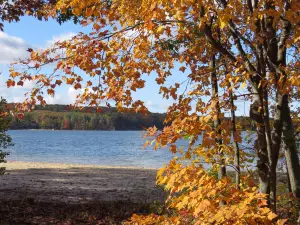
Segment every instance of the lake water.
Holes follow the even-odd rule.
[[[169,162],[173,155],[166,149],[160,149],[156,151],[150,148],[143,149],[144,141],[142,131],[80,131],[24,130],[12,130],[8,132],[11,136],[15,145],[6,151],[11,152],[7,159],[8,160],[35,162],[46,162],[84,164],[111,166],[116,166],[158,168]],[[187,146],[187,141],[181,141],[180,145]]]
[[[150,147],[142,149],[145,142],[142,131],[88,131],[48,130],[9,130],[15,146],[5,150],[10,153],[6,160],[32,162],[46,162],[59,163],[82,164],[113,166],[159,168],[168,163],[174,156],[167,148],[156,150]],[[187,150],[188,140],[180,140],[177,144]],[[242,136],[246,137],[246,132],[242,132]]]

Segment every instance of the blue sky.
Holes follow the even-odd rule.
[[[24,93],[33,87],[31,83],[25,83],[23,88],[20,87],[7,89],[5,82],[8,77],[8,73],[9,63],[10,63],[19,58],[24,58],[28,54],[26,51],[28,47],[34,48],[45,48],[50,45],[59,40],[64,40],[70,38],[78,32],[88,32],[90,28],[83,28],[79,25],[75,25],[72,21],[67,22],[60,25],[54,20],[44,21],[39,21],[36,19],[31,17],[25,16],[17,23],[4,23],[4,32],[0,32],[0,96],[2,96],[11,102],[18,102],[24,100]],[[171,102],[162,98],[158,93],[158,88],[155,82],[155,78],[150,76],[146,81],[146,87],[133,95],[135,99],[143,100],[151,112],[165,112]],[[74,102],[76,94],[76,91],[70,87],[59,88],[59,90],[54,98],[47,98],[49,104],[70,104]],[[170,85],[175,82],[183,81],[186,77],[185,74],[176,71],[170,80],[169,78]],[[241,102],[239,104],[237,115],[248,115],[249,105]]]

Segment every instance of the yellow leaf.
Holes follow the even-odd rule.
[[[289,220],[287,219],[281,219],[277,221],[277,225],[282,225],[287,224],[285,223]]]
[[[271,220],[275,219],[277,216],[275,213],[271,212],[268,214],[268,219]]]
[[[163,26],[159,26],[157,30],[158,35],[159,34],[162,34],[164,30],[164,27]]]
[[[258,113],[260,113],[262,109],[262,107],[259,107],[258,109]]]
[[[207,209],[209,206],[210,208],[211,202],[208,200],[206,199],[201,202],[200,203],[196,209],[195,208],[194,215],[196,216],[202,211],[208,210]]]
[[[243,91],[246,85],[246,81],[245,80],[241,86],[241,87]]]
[[[220,28],[222,29],[226,26],[226,22],[225,22],[222,20],[220,20]]]

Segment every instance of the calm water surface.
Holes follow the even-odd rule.
[[[158,168],[167,163],[174,156],[166,149],[161,149],[157,151],[150,149],[143,149],[143,145],[145,141],[142,137],[143,135],[142,131],[68,131],[34,130],[13,130],[8,132],[16,145],[7,150],[11,154],[6,158],[9,160],[36,162],[50,162],[61,163],[90,164],[110,166],[126,166],[143,167]],[[180,145],[187,146],[187,141],[181,141]]]

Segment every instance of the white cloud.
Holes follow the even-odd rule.
[[[76,101],[76,97],[79,93],[79,91],[74,89],[73,87],[69,87],[68,92],[68,96],[71,103],[74,103]]]
[[[151,107],[153,104],[153,102],[151,101],[147,101],[145,105],[148,107]]]
[[[158,103],[154,103],[150,100],[146,102],[145,105],[149,110],[150,112],[157,113],[163,113],[167,112],[168,107],[172,104],[171,103],[167,101],[162,101]]]
[[[22,38],[14,36],[12,36],[6,33],[2,32],[0,32],[0,64],[8,64],[12,62],[17,59],[25,57],[28,53],[26,51],[29,47],[29,46]]]
[[[23,85],[24,86],[15,86],[15,88],[20,89],[31,90],[34,86],[34,82],[32,81],[26,80]]]
[[[46,43],[46,47],[52,46],[53,45],[57,42],[60,41],[60,42],[64,41],[69,40],[74,36],[77,34],[73,32],[66,32],[68,33],[63,33],[59,35],[52,36],[52,39],[47,41]]]
[[[26,42],[26,41],[19,37],[10,35],[6,33],[2,32],[0,32],[0,64],[9,64],[21,58],[21,59],[26,57],[29,53],[27,51],[28,48],[34,48]],[[62,41],[69,40],[74,36],[77,35],[73,32],[66,32],[68,33],[63,33],[59,35],[52,36],[51,40],[49,40],[45,42],[45,46],[41,46],[41,48],[46,48],[51,46],[58,41]]]
[[[48,95],[43,99],[48,103],[46,104],[64,104],[64,102],[62,102],[66,99],[64,98],[62,98],[60,94],[56,94],[54,95],[56,96],[52,97]]]
[[[48,95],[45,96],[45,100],[47,103],[48,104],[74,104],[76,100],[76,96],[78,95],[79,91],[74,89],[73,87],[69,87],[68,89],[65,89],[65,91],[57,93],[55,93],[54,97],[52,97]]]
[[[19,88],[7,88],[6,81],[5,83],[5,79],[1,74],[0,79],[0,96],[4,98],[9,102],[20,102],[24,100],[25,99],[24,95],[28,90],[25,89],[21,87]]]

